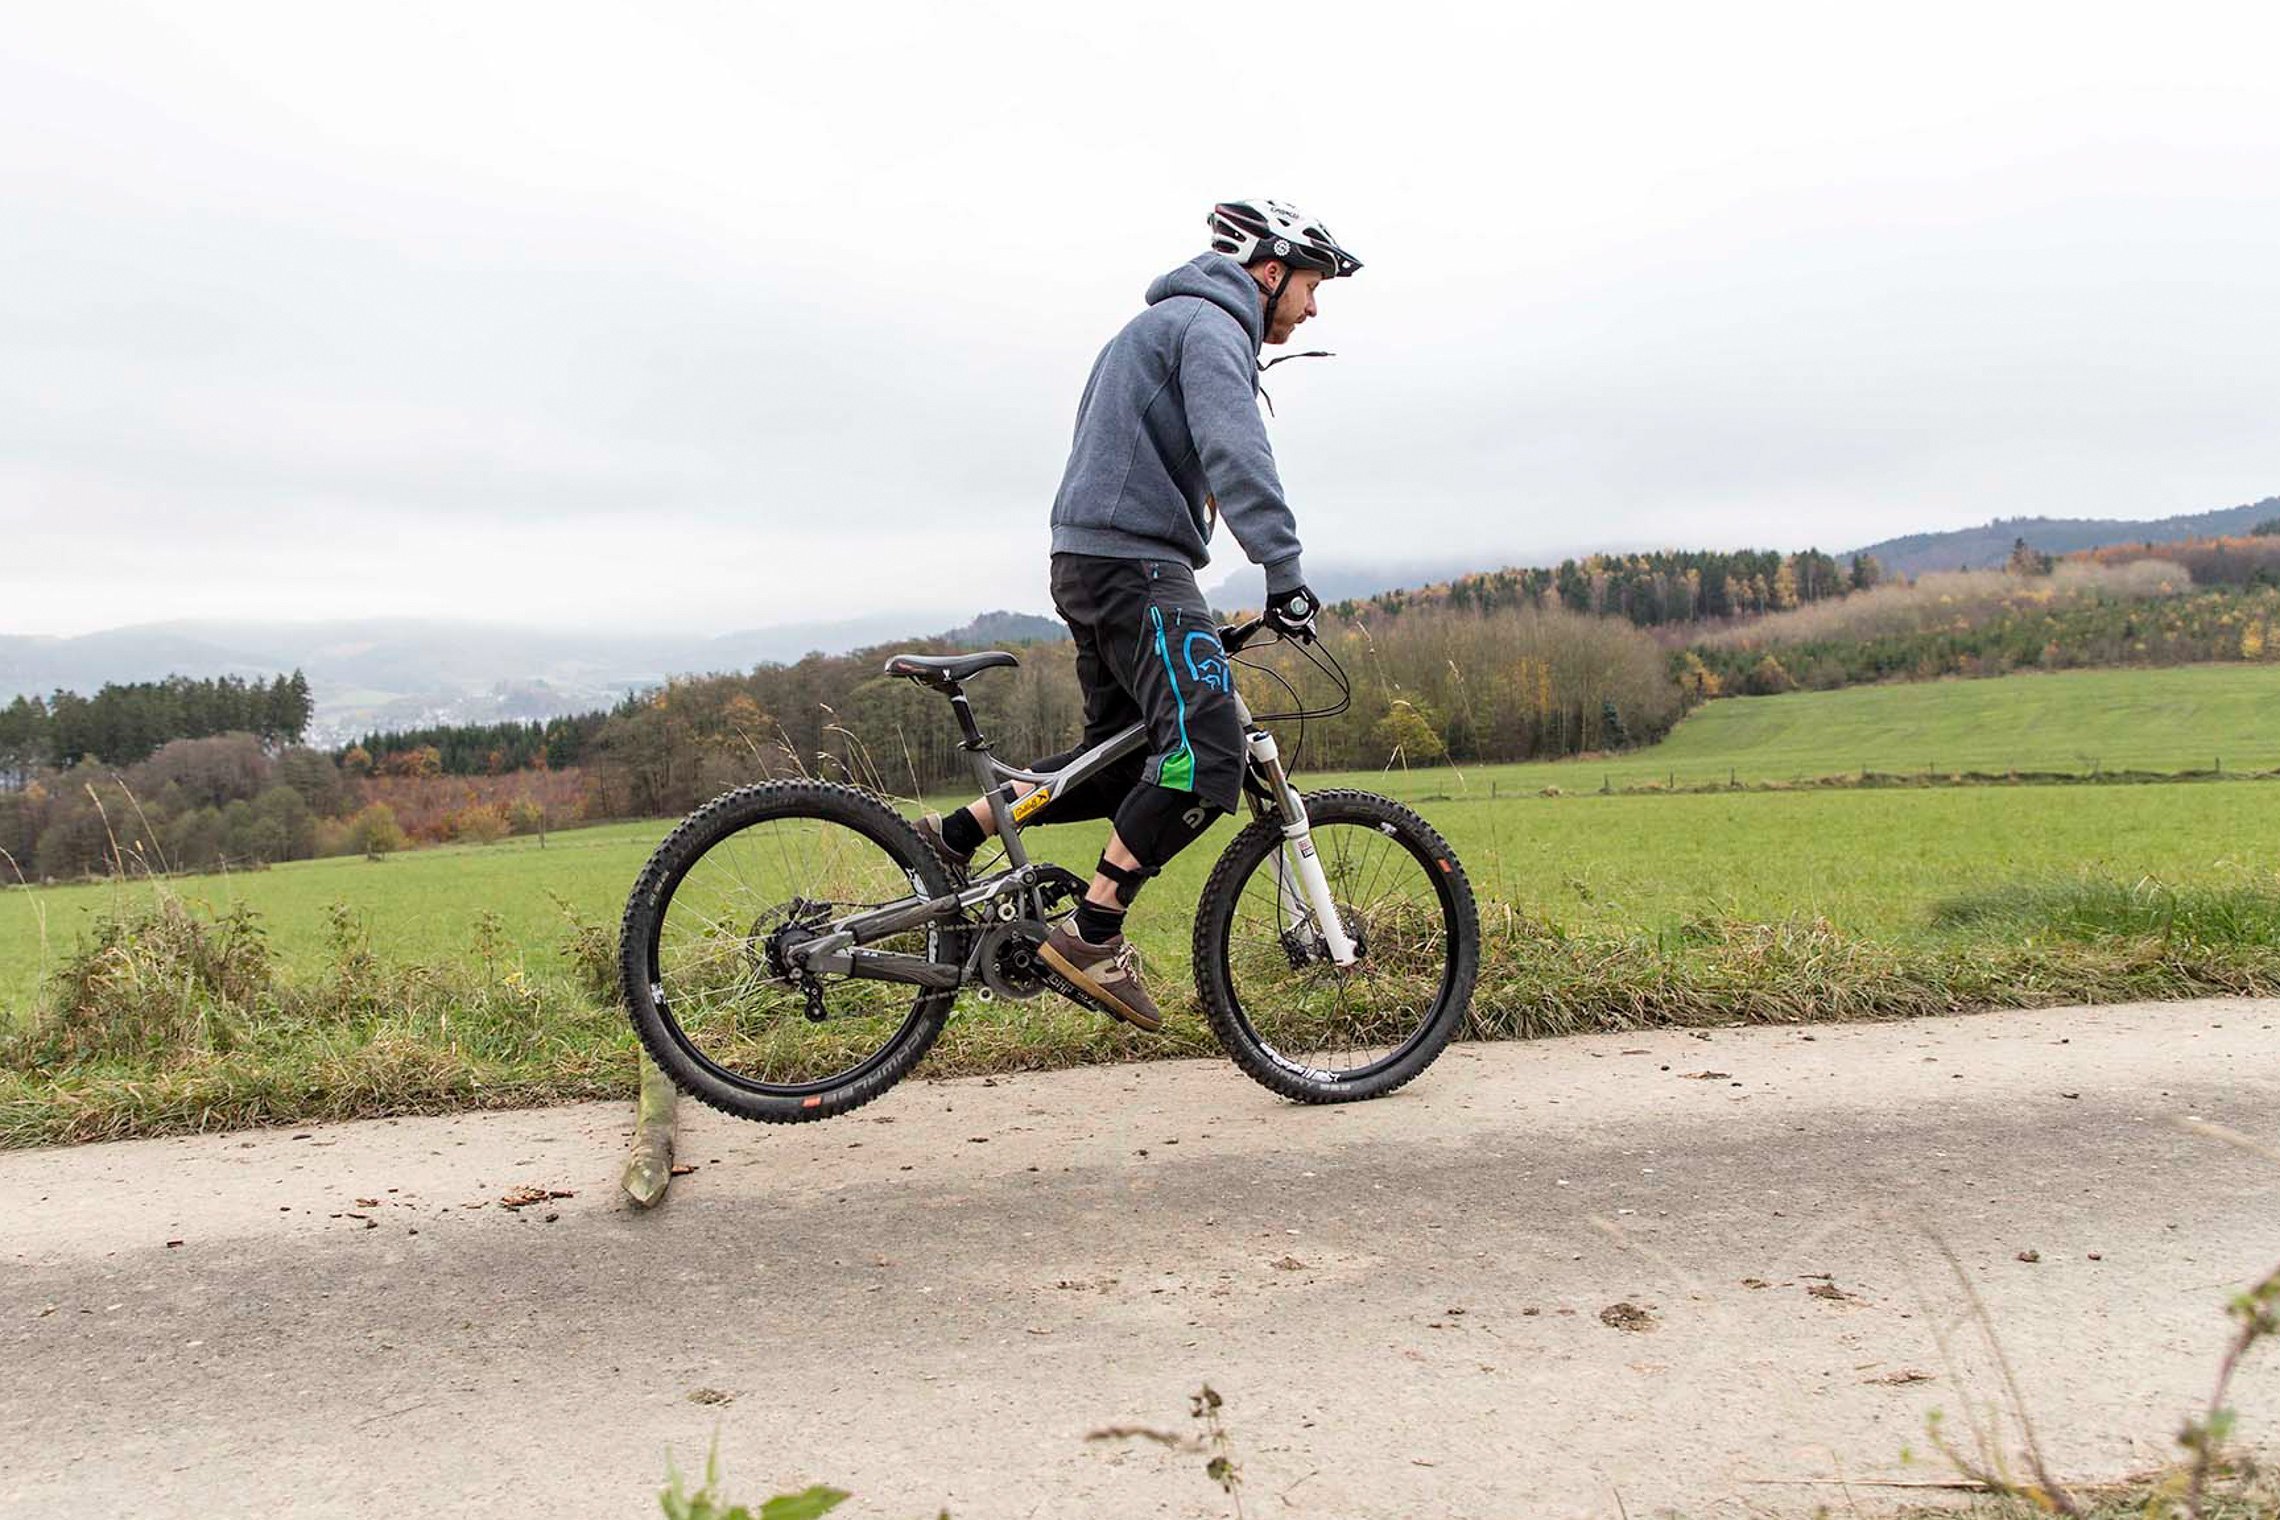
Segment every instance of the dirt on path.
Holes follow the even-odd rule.
[[[0,1155],[0,1515],[652,1515],[668,1452],[696,1471],[715,1437],[735,1497],[825,1482],[854,1491],[844,1517],[1232,1515],[1197,1453],[1087,1435],[1117,1424],[1185,1431],[1190,1393],[1218,1389],[1250,1517],[1810,1512],[1817,1504],[1878,1506],[1923,1494],[1874,1483],[1943,1477],[1923,1438],[1931,1409],[1957,1434],[2004,1399],[1967,1312],[1983,1300],[2057,1467],[2096,1478],[2159,1462],[2216,1368],[2226,1295],[2280,1258],[2280,1168],[2181,1126],[2191,1115],[2280,1143],[2280,1003],[2238,1001],[1995,1014],[1887,1025],[1649,1033],[1459,1048],[1393,1100],[1324,1110],[1282,1104],[1219,1061],[907,1085],[849,1118],[783,1130],[740,1125],[685,1104],[681,1157],[697,1167],[653,1215],[625,1208],[614,1190],[631,1105],[394,1121]],[[2247,1434],[2280,1428],[2280,1374],[2269,1357],[2238,1384]]]

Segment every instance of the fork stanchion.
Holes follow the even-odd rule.
[[[672,1082],[644,1053],[640,1059],[641,1077],[631,1149],[621,1177],[621,1185],[629,1200],[636,1206],[647,1210],[663,1200],[670,1184],[679,1091]]]

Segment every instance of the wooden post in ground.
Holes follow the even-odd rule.
[[[640,1060],[641,1077],[632,1145],[620,1182],[629,1199],[640,1208],[650,1208],[664,1199],[671,1177],[678,1090],[645,1053]]]

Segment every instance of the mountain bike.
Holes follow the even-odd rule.
[[[1088,879],[1027,854],[1020,831],[1050,800],[1148,744],[1138,722],[1046,774],[1000,762],[978,727],[963,685],[980,672],[1019,664],[1012,653],[990,651],[948,656],[896,655],[884,669],[947,697],[1004,853],[997,869],[961,881],[904,817],[874,790],[814,778],[771,781],[730,791],[692,813],[659,845],[638,878],[621,921],[620,989],[647,1052],[681,1089],[730,1115],[776,1123],[837,1116],[879,1096],[914,1067],[940,1034],[962,988],[985,1003],[1058,994],[1085,1002],[1036,952],[1055,921],[1082,898]],[[1479,928],[1468,878],[1445,840],[1415,812],[1386,797],[1346,788],[1299,794],[1266,722],[1342,712],[1351,688],[1326,646],[1298,647],[1338,685],[1337,706],[1258,716],[1234,693],[1245,740],[1247,821],[1214,864],[1193,917],[1193,965],[1197,994],[1214,1035],[1242,1070],[1279,1095],[1311,1104],[1378,1098],[1406,1084],[1432,1064],[1464,1017],[1477,975]],[[1266,626],[1260,619],[1218,630],[1232,664],[1282,679],[1272,668],[1239,658]]]

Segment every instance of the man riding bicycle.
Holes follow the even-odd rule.
[[[1317,286],[1362,267],[1318,222],[1285,203],[1260,200],[1222,202],[1210,212],[1211,249],[1150,284],[1146,306],[1100,352],[1081,400],[1071,452],[1052,512],[1051,588],[1057,612],[1070,627],[1087,712],[1080,746],[1030,767],[1050,772],[1136,720],[1147,723],[1149,750],[1050,800],[1026,821],[1060,823],[1112,816],[1115,824],[1083,902],[1039,946],[1044,961],[1103,1010],[1148,1032],[1162,1024],[1123,926],[1139,887],[1239,802],[1244,750],[1225,653],[1193,573],[1209,562],[1208,540],[1221,517],[1266,578],[1268,625],[1302,642],[1314,639],[1317,602],[1301,577],[1300,545],[1257,404],[1262,344],[1281,344],[1317,312]],[[920,832],[960,872],[996,826],[987,800],[921,821]]]

